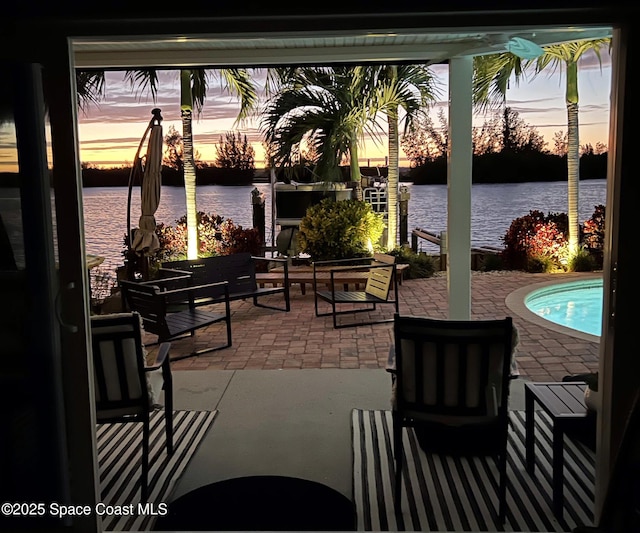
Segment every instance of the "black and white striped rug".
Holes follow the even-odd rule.
[[[151,416],[150,450],[149,461],[149,494],[147,507],[138,507],[140,500],[141,453],[142,445],[142,423],[123,423],[101,424],[97,426],[98,457],[100,477],[101,503],[115,507],[102,517],[104,531],[132,531],[151,530],[158,513],[163,512],[161,504],[167,504],[174,487],[214,420],[218,411],[174,411],[174,455],[168,456],[166,452],[164,410],[155,410]],[[120,516],[114,513],[124,510],[132,509],[133,514]]]
[[[352,414],[354,504],[357,512],[357,530],[362,531],[493,531],[545,532],[570,531],[577,525],[592,525],[595,475],[595,455],[588,447],[565,437],[564,510],[562,519],[558,520],[552,512],[552,471],[551,460],[552,427],[551,420],[544,412],[536,411],[535,445],[536,469],[533,477],[526,472],[524,411],[511,411],[508,452],[507,522],[502,528],[496,518],[498,505],[497,486],[498,475],[495,461],[490,457],[457,459],[436,454],[426,454],[419,446],[413,430],[405,431],[403,443],[407,465],[403,471],[403,480],[408,480],[410,484],[403,483],[403,514],[396,519],[393,505],[392,482],[393,478],[392,419],[390,411],[355,410]]]

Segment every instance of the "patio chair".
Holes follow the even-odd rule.
[[[91,328],[95,393],[96,419],[98,423],[120,422],[125,423],[143,423],[142,451],[141,492],[142,501],[146,502],[148,493],[150,413],[154,408],[155,400],[148,373],[161,369],[163,381],[167,454],[172,455],[174,450],[173,441],[173,398],[172,377],[169,358],[170,343],[162,343],[159,347],[155,363],[151,365],[146,365],[146,356],[141,337],[141,317],[137,312],[116,314],[91,316]]]
[[[394,305],[394,313],[399,313],[398,287],[397,272],[394,256],[383,254],[377,254],[372,258],[349,259],[339,260],[317,261],[313,263],[313,278],[315,314],[317,317],[326,316],[332,316],[334,328],[343,328],[353,326],[368,325],[394,321],[392,317],[388,318],[374,319],[362,322],[338,322],[338,315],[375,311],[378,305],[385,304]],[[355,272],[367,272],[366,285],[363,291],[336,290],[336,285],[342,283],[345,275]],[[329,273],[329,289],[324,291],[318,290],[320,272]],[[331,307],[331,312],[320,312],[318,304],[319,300],[329,303]],[[349,309],[340,308],[345,304],[349,305]]]
[[[211,346],[172,358],[172,361],[200,355],[209,352],[226,348],[232,346],[231,317],[229,295],[227,282],[212,283],[204,285],[197,285],[163,290],[163,280],[154,280],[147,282],[134,282],[122,280],[120,284],[124,299],[129,310],[139,312],[142,318],[145,331],[158,336],[158,343],[166,342],[189,335],[194,336],[196,330],[218,323],[225,322],[226,339],[224,343]],[[206,290],[214,287],[222,290],[224,296],[222,301],[219,305],[223,306],[224,312],[214,312],[196,308],[194,301],[194,294],[201,289]],[[181,306],[172,313],[170,306],[173,301],[187,299],[187,305],[186,309]],[[167,278],[173,286],[177,278]]]
[[[402,436],[404,427],[414,427],[422,433],[421,446],[434,452],[457,456],[494,456],[497,460],[499,476],[499,502],[498,519],[504,524],[506,516],[506,482],[508,419],[508,400],[512,353],[517,337],[510,317],[500,320],[469,320],[459,321],[396,315],[394,316],[395,360],[390,366],[394,367],[394,392],[392,413],[395,466],[394,503],[396,513],[401,513],[401,491],[403,460]]]

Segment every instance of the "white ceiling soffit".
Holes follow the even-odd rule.
[[[562,42],[609,37],[612,29],[603,27],[529,28],[496,28],[489,30],[437,31],[409,30],[368,33],[358,32],[303,33],[257,34],[170,36],[153,37],[75,38],[72,43],[76,68],[117,68],[152,67],[178,68],[187,66],[198,67],[253,66],[347,62],[385,63],[396,62],[439,63],[456,56],[481,55],[505,51],[507,41],[515,36],[530,40],[541,46]]]

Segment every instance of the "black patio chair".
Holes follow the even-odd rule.
[[[393,305],[395,314],[399,312],[399,303],[397,270],[394,256],[383,254],[377,254],[372,258],[317,261],[313,263],[313,276],[315,316],[332,316],[333,328],[342,328],[361,325],[369,325],[394,321],[392,316],[384,318],[374,318],[367,321],[338,322],[338,316],[348,314],[376,311],[378,305],[386,304]],[[364,290],[338,290],[337,285],[344,282],[344,276],[351,272],[365,272],[366,284]],[[329,273],[329,290],[318,290],[320,271]],[[331,305],[331,312],[321,312],[317,303],[321,300]]]
[[[445,320],[395,314],[394,320],[395,359],[389,366],[394,375],[394,389],[392,414],[395,465],[394,502],[396,513],[401,513],[403,453],[402,436],[404,427],[414,427],[422,433],[421,446],[438,453],[457,456],[495,456],[499,474],[499,503],[498,518],[501,524],[506,520],[508,401],[512,353],[516,337],[510,317],[500,320]]]
[[[91,328],[95,394],[96,418],[98,423],[116,422],[129,423],[143,423],[142,449],[141,490],[142,501],[146,501],[148,496],[150,413],[154,408],[154,396],[147,379],[149,372],[161,369],[163,382],[167,454],[172,455],[174,451],[173,438],[173,394],[172,377],[169,359],[170,343],[162,343],[159,347],[155,363],[147,366],[141,335],[141,317],[137,312],[106,315],[91,316]]]

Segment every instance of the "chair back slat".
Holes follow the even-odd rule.
[[[164,337],[169,336],[169,330],[166,321],[167,304],[166,300],[162,295],[158,286],[150,284],[137,283],[124,280],[120,282],[121,288],[126,303],[131,311],[139,313],[143,320],[144,327],[147,332]]]
[[[507,380],[509,375],[513,340],[513,328],[511,318],[489,321],[455,321],[396,316],[395,331],[397,390],[397,407],[399,411],[408,410],[418,414],[454,417],[496,417],[501,410],[506,409],[508,390]]]
[[[390,267],[376,267],[369,270],[365,292],[382,300],[387,300],[393,279],[396,274],[396,269],[395,265],[396,257],[389,255],[380,253],[374,255],[374,264],[390,264]]]
[[[255,263],[250,253],[243,252],[224,256],[216,256],[186,260],[172,261],[163,264],[168,267],[192,272],[192,285],[203,285],[227,281],[229,294],[238,294],[255,292],[257,288]],[[215,286],[197,290],[196,298],[211,298],[216,299],[223,298],[225,294],[224,286]]]
[[[371,269],[368,276],[365,292],[384,300],[388,298],[390,288],[393,274],[393,268],[377,268],[375,269]]]

